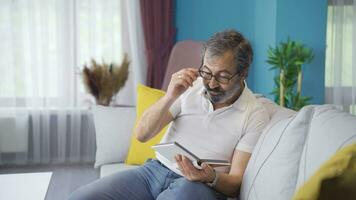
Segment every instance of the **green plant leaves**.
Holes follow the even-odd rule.
[[[284,96],[285,107],[297,110],[308,104],[312,97],[306,97],[298,95],[296,90],[296,86],[298,74],[302,69],[302,65],[309,63],[313,60],[314,56],[312,49],[306,47],[303,43],[297,41],[293,41],[289,37],[286,42],[280,42],[275,48],[269,47],[268,50],[268,57],[266,61],[270,66],[271,64],[270,70],[276,70],[280,73],[284,69],[283,87],[284,86]],[[277,74],[274,78],[274,82],[276,86],[271,93],[274,97],[276,103],[279,103],[280,87],[280,74]]]

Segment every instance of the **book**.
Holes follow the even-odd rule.
[[[227,160],[207,159],[200,158],[184,147],[177,142],[173,142],[169,143],[163,143],[155,145],[152,146],[153,149],[166,159],[173,163],[174,164],[176,163],[175,156],[179,154],[185,156],[191,160],[193,164],[196,168],[201,169],[201,164],[204,163],[208,164],[213,167],[229,166],[231,165],[229,161]]]

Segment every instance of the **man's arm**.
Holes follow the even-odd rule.
[[[134,131],[136,138],[141,142],[146,142],[158,134],[160,130],[173,120],[173,116],[169,111],[169,109],[179,96],[187,90],[193,83],[197,78],[198,74],[197,69],[191,68],[185,68],[173,74],[170,83],[168,87],[167,92],[163,97],[144,112],[141,118],[139,119]]]
[[[163,96],[163,97],[145,111],[142,116],[139,120],[135,129],[135,134],[137,139],[141,142],[146,142],[153,137],[158,134],[160,130],[173,120],[173,117],[169,111],[170,106],[173,104],[174,100],[166,96]]]
[[[251,153],[243,152],[244,151],[235,150],[233,157],[232,162],[231,168],[229,174],[223,173],[216,174],[220,177],[219,178],[215,187],[216,190],[226,195],[231,197],[235,197],[239,194],[240,188],[242,181],[243,175],[247,166],[249,160],[251,156]]]
[[[229,196],[237,196],[239,193],[243,175],[247,166],[249,160],[251,156],[251,153],[259,138],[262,132],[268,123],[269,121],[269,116],[263,107],[260,109],[258,109],[250,115],[250,119],[248,124],[246,132],[241,139],[238,144],[234,152],[232,160],[232,165],[229,174],[219,174],[219,178],[217,183],[215,189]]]

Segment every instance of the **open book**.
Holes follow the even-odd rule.
[[[152,146],[152,148],[162,156],[171,162],[172,162],[172,164],[176,163],[175,156],[179,154],[185,156],[190,159],[195,167],[201,169],[201,164],[204,163],[211,165],[212,167],[229,166],[231,165],[229,161],[227,160],[226,160],[204,159],[200,158],[184,147],[178,143],[177,142],[174,142],[170,143],[163,143]]]

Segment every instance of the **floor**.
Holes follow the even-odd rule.
[[[53,172],[52,176],[46,196],[46,200],[63,200],[67,199],[70,194],[76,189],[81,186],[91,182],[99,178],[99,169],[94,169],[92,164],[86,164],[84,165],[66,165],[44,166],[18,167],[0,167],[0,174],[21,173],[46,172],[51,171]]]

